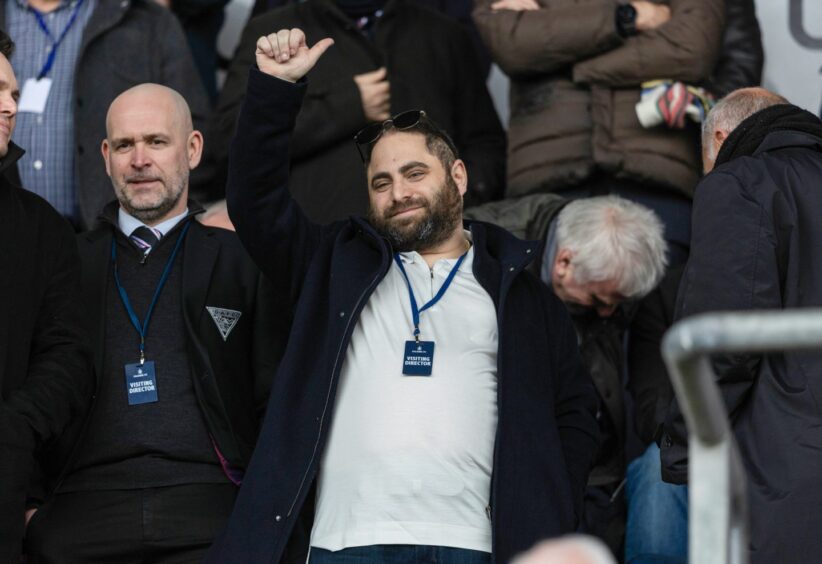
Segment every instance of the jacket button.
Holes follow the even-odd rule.
[[[78,153],[79,155],[83,155],[84,154],[84,150],[83,146],[78,146]]]
[[[344,311],[340,311],[339,316],[340,317],[342,318],[345,317],[345,313]]]
[[[278,522],[280,522],[282,519],[280,515],[276,515],[275,517],[275,521]]]
[[[532,251],[532,249],[527,249],[526,252],[526,254],[530,254]]]
[[[510,267],[509,270],[509,272],[513,272],[515,269],[514,267]]]
[[[82,98],[78,98],[76,101],[77,105],[77,107],[82,108],[83,106],[83,102]]]

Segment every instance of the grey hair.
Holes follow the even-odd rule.
[[[663,237],[664,226],[655,213],[646,207],[617,196],[610,195],[575,200],[566,205],[559,214],[556,233],[557,249],[568,249],[573,253],[574,279],[579,284],[615,279],[620,294],[629,299],[644,297],[659,283],[667,265],[667,245]]]
[[[776,105],[790,103],[786,98],[762,88],[755,87],[738,89],[730,93],[717,103],[708,113],[702,125],[702,146],[708,153],[713,161],[716,157],[711,139],[715,131],[719,129],[729,133],[738,127],[740,123],[752,115],[766,108]]]

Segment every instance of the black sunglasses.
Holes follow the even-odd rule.
[[[354,137],[355,142],[361,158],[365,162],[365,156],[362,151],[361,146],[369,145],[378,141],[385,131],[392,128],[399,130],[403,130],[415,127],[425,118],[426,114],[424,110],[409,110],[400,113],[380,123],[373,123],[360,130]]]

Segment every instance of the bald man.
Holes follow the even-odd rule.
[[[95,352],[96,396],[88,421],[64,432],[58,451],[73,454],[56,459],[49,470],[51,496],[31,519],[26,539],[30,562],[60,563],[77,562],[198,562],[230,512],[252,450],[287,327],[275,304],[273,290],[246,254],[233,232],[199,224],[194,217],[204,209],[188,198],[189,172],[199,164],[203,143],[202,133],[193,129],[190,112],[181,95],[163,86],[145,83],[122,93],[110,106],[106,120],[107,136],[102,142],[102,156],[117,199],[104,208],[97,228],[79,237],[83,279],[80,296]]]
[[[695,190],[691,252],[680,286],[675,315],[677,319],[720,310],[776,310],[822,306],[822,156],[822,122],[818,117],[759,87],[734,91],[714,107],[703,124],[703,158],[706,175]],[[714,355],[711,360],[748,476],[751,563],[822,562],[822,491],[819,487],[822,458],[822,354],[806,351],[766,355]],[[675,403],[661,438],[662,478],[675,483],[687,482],[686,431]]]

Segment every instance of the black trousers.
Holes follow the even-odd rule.
[[[114,563],[121,564],[167,564],[200,563],[210,545],[229,517],[237,491],[236,485],[228,484],[198,484],[134,490],[72,492],[59,494],[40,508],[29,523],[25,543],[29,564]]]

